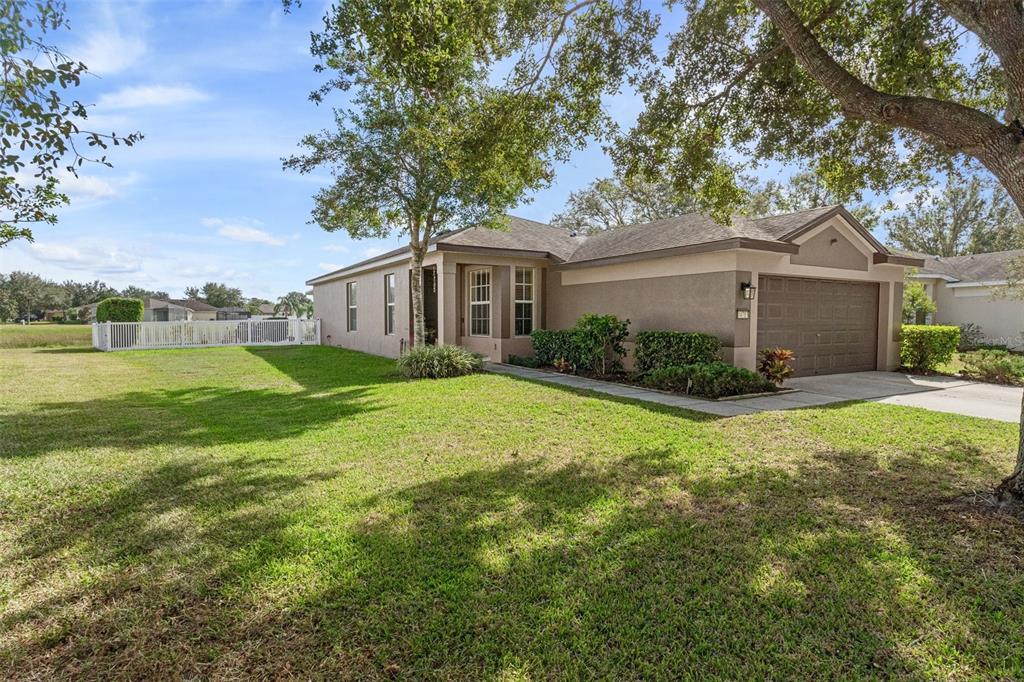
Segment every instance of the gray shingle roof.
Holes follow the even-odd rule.
[[[196,311],[216,311],[217,308],[203,301],[195,299],[168,299],[170,303]]]
[[[1010,262],[1019,258],[1024,258],[1024,250],[1006,251],[951,257],[922,256],[926,259],[924,265],[918,273],[924,275],[931,274],[942,275],[966,282],[998,281],[1008,279],[1007,267]]]
[[[736,239],[756,240],[762,242],[785,243],[802,231],[838,214],[856,222],[841,206],[834,205],[763,218],[735,217],[729,225],[724,225],[703,214],[690,214],[654,222],[623,227],[586,237],[576,237],[566,230],[519,217],[510,217],[508,230],[501,230],[473,227],[439,235],[433,242],[437,248],[494,249],[538,252],[550,255],[560,262],[574,263],[628,256]],[[313,279],[340,275],[373,263],[408,253],[408,247],[403,247]],[[865,231],[865,235],[883,254],[888,252]]]
[[[443,235],[435,241],[439,244],[446,244],[469,247],[535,251],[548,253],[560,260],[568,260],[581,244],[582,239],[574,237],[566,230],[523,218],[510,216],[508,230],[499,230],[475,227]]]

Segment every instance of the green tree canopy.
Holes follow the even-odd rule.
[[[601,94],[622,76],[623,52],[644,44],[649,35],[621,35],[612,8],[591,3],[586,33],[567,28],[562,8],[543,3],[476,3],[463,0],[441,0],[431,3],[382,3],[341,0],[327,14],[324,31],[314,36],[312,47],[329,79],[312,97],[321,102],[335,90],[351,90],[351,108],[336,111],[337,129],[303,138],[304,153],[286,160],[285,165],[305,173],[327,166],[335,180],[316,195],[313,220],[326,230],[344,230],[356,238],[401,234],[408,238],[411,252],[414,343],[423,344],[422,261],[431,239],[441,231],[471,225],[500,229],[505,223],[504,212],[523,198],[525,192],[551,181],[553,161],[564,158],[570,148],[583,145],[588,135],[601,132]],[[558,68],[563,80],[574,78],[573,63],[605,65],[598,71],[589,68],[589,88],[575,88],[560,95],[540,82],[553,52],[520,59],[503,78],[495,66],[537,40],[537,30],[553,42],[565,36],[587,52],[571,58],[567,52]]]
[[[132,145],[143,137],[138,133],[122,136],[89,131],[82,128],[87,118],[87,107],[77,100],[68,102],[61,98],[64,91],[78,86],[87,72],[87,66],[68,57],[49,42],[52,33],[67,26],[64,1],[59,0],[0,0],[0,122],[0,247],[16,239],[32,239],[32,225],[40,223],[56,224],[56,208],[69,202],[68,196],[60,192],[61,172],[75,175],[86,162],[110,166],[104,152],[111,145]]]
[[[293,315],[300,318],[307,318],[313,315],[313,300],[303,292],[293,291],[280,297],[275,307],[275,314],[286,314]]]
[[[918,192],[909,206],[889,223],[889,240],[897,246],[910,251],[946,257],[978,253],[1024,248],[1024,219],[1001,187],[976,176],[965,178],[953,174],[940,191],[930,188]]]

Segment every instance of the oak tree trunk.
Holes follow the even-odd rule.
[[[423,292],[423,262],[425,254],[425,248],[420,245],[414,244],[411,248],[411,287],[413,318],[413,345],[416,347],[425,345],[425,322]]]

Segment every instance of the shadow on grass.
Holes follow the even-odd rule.
[[[379,409],[373,394],[378,387],[398,380],[389,361],[330,348],[297,347],[293,348],[250,348],[246,350],[301,386],[301,390],[213,385],[128,391],[101,398],[39,403],[26,410],[6,411],[0,404],[0,459],[35,456],[74,446],[138,449],[156,444],[202,446],[286,439],[358,414]],[[204,353],[205,349],[178,351],[144,351],[148,362],[160,362],[159,354]],[[261,380],[258,367],[253,367],[254,376]],[[359,355],[358,362],[352,361],[351,355]]]
[[[98,576],[35,605],[19,607],[2,621],[13,634],[5,655],[13,670],[84,676],[254,677],[460,679],[517,675],[542,678],[675,678],[1014,677],[1024,664],[1024,534],[1019,523],[932,503],[955,484],[958,466],[995,476],[978,452],[954,440],[933,446],[931,459],[901,451],[882,467],[870,451],[817,451],[793,464],[695,474],[672,448],[640,450],[607,464],[519,461],[428,480],[323,508],[335,473],[313,478],[262,472],[275,462],[160,467],[98,501],[28,522],[18,557],[56,575],[63,552],[75,547]],[[47,577],[26,572],[23,586]]]

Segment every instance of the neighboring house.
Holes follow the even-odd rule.
[[[218,319],[217,316],[218,308],[198,299],[170,299],[171,303],[188,309],[192,311],[191,319],[195,321],[212,320]]]
[[[980,326],[988,343],[999,344],[1024,350],[1024,300],[1010,288],[1009,264],[1016,259],[1024,257],[1024,249],[953,257],[924,256],[924,266],[910,277],[923,283],[926,292],[936,305],[936,311],[927,322],[956,325],[971,323]]]
[[[758,349],[777,345],[795,350],[797,375],[896,368],[905,266],[921,266],[921,259],[892,254],[840,205],[760,219],[735,218],[729,227],[697,214],[612,230],[584,238],[545,224],[513,217],[507,231],[472,228],[444,233],[430,243],[424,264],[425,321],[439,343],[460,345],[496,360],[532,354],[529,333],[536,328],[565,329],[586,313],[614,314],[631,320],[631,330],[706,331],[722,339],[724,360],[753,369]],[[402,248],[312,279],[315,316],[321,318],[324,343],[395,357],[411,342],[409,249]]]
[[[246,308],[238,307],[224,307],[216,309],[216,320],[243,320],[251,318],[251,314]]]
[[[144,314],[143,321],[186,321],[192,319],[192,311],[188,308],[169,301],[153,298],[143,298]],[[79,307],[79,316],[82,321],[91,322],[95,320],[98,303]]]
[[[144,299],[144,321],[187,321],[192,319],[192,311],[188,308],[171,302],[153,298]]]

